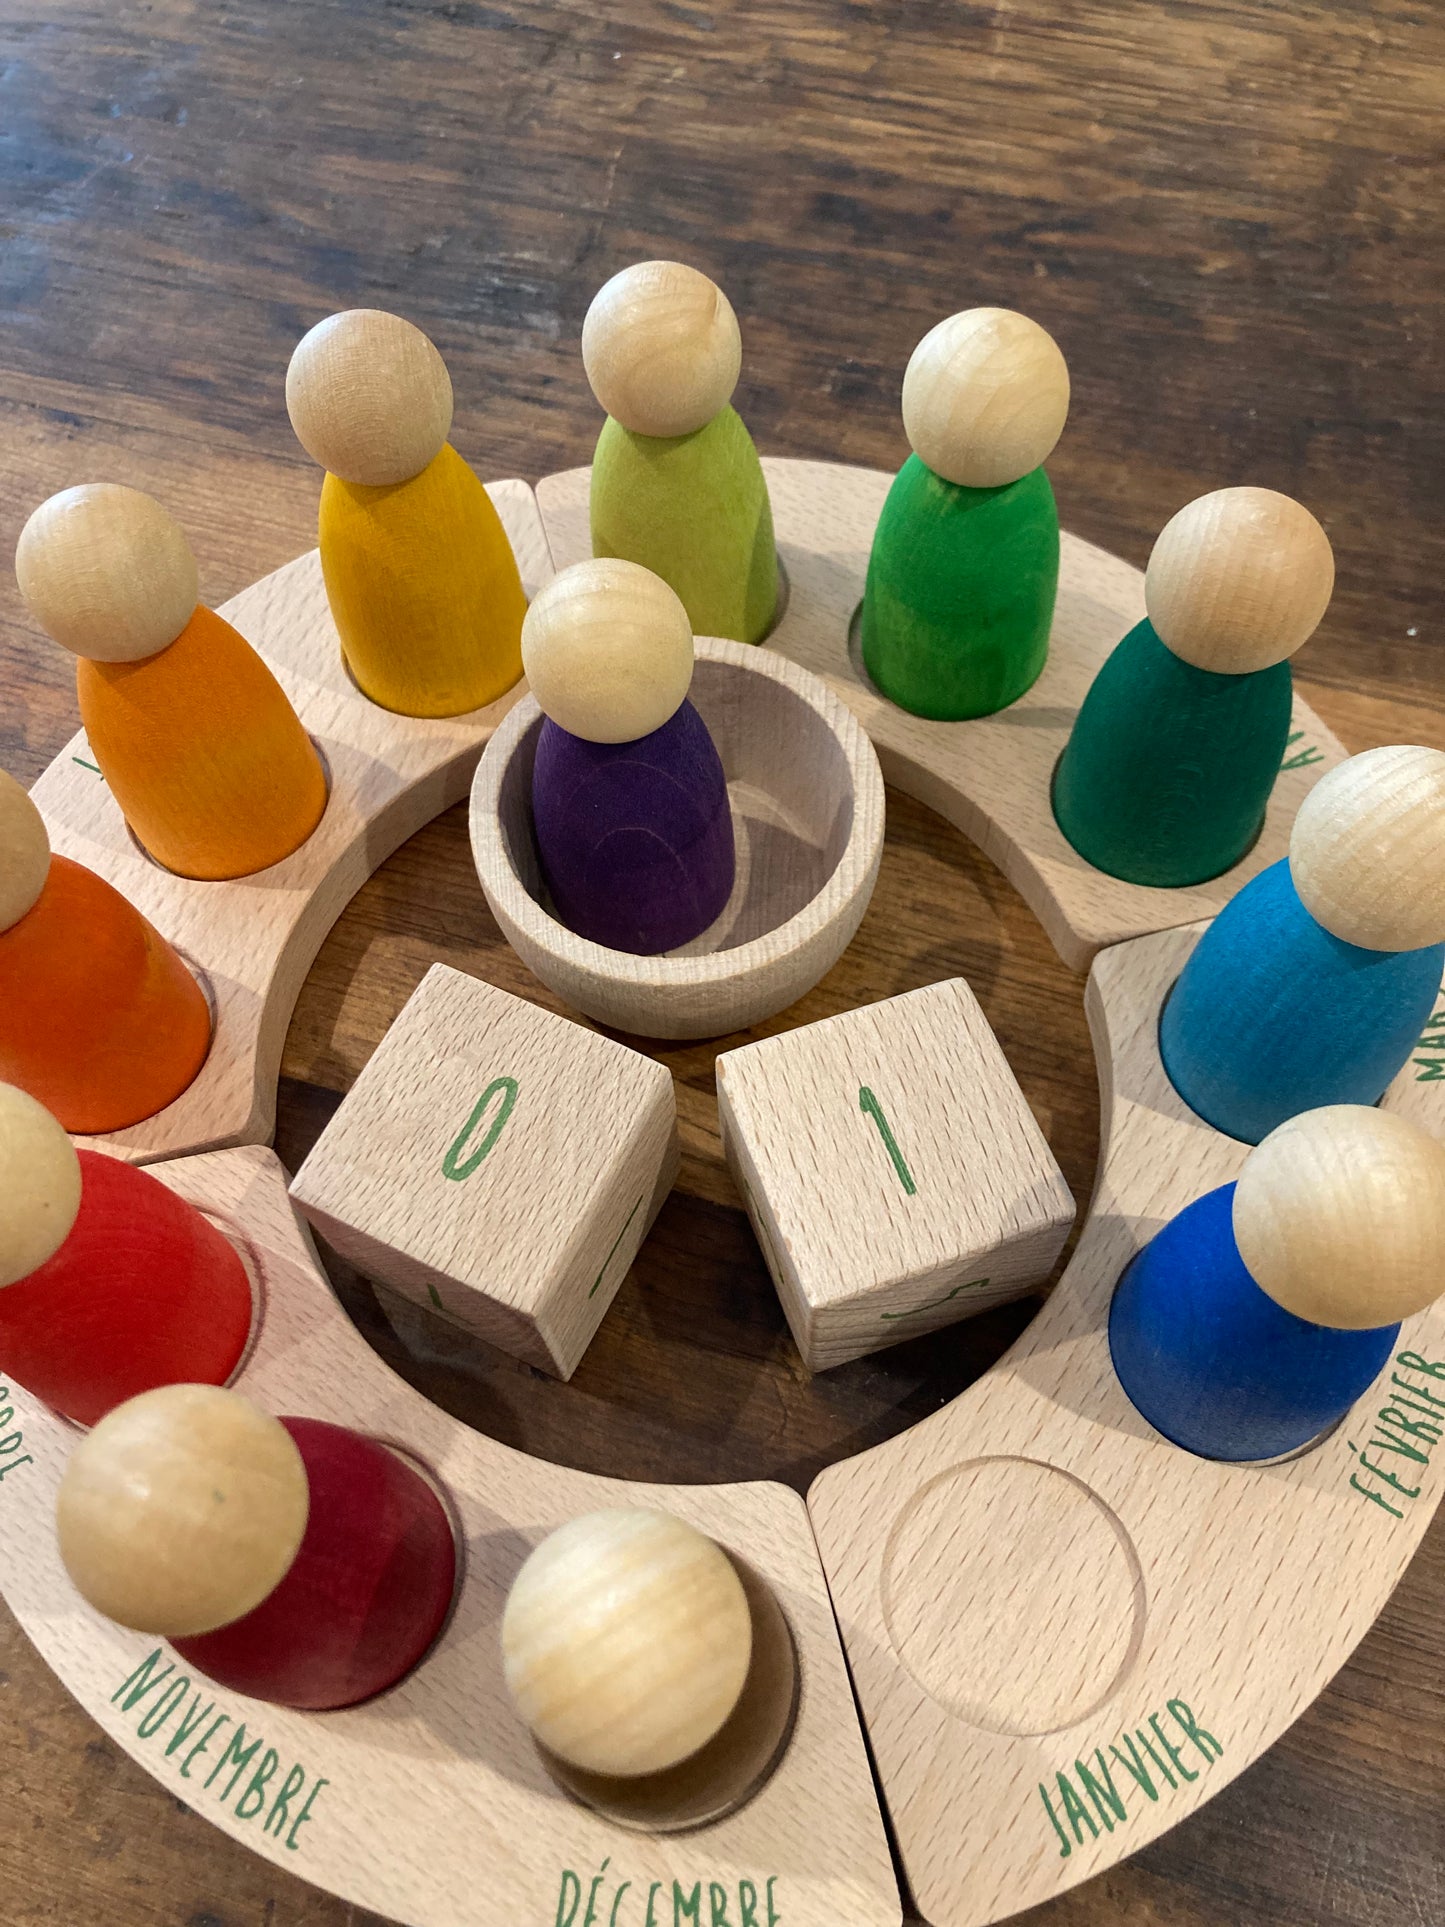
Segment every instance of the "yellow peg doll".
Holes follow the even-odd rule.
[[[292,355],[285,393],[292,426],[307,452],[326,469],[319,512],[319,545],[328,598],[350,672],[363,693],[385,708],[411,716],[449,716],[481,708],[499,699],[521,676],[520,635],[526,602],[516,562],[498,513],[474,472],[447,442],[454,407],[450,379],[438,350],[425,334],[401,318],[379,310],[351,310],[331,316],[308,332]]]

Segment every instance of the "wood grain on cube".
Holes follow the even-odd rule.
[[[1074,1200],[970,988],[959,978],[839,1015],[718,1057],[718,1103],[725,1148],[805,1363],[817,1371],[912,1337],[1029,1291],[1046,1279],[1074,1220]]]
[[[675,1178],[678,1158],[673,1081],[664,1066],[586,1028],[439,964],[428,972],[295,1177],[291,1195],[331,1245],[366,1274],[431,1307],[498,1347],[564,1379],[575,1369]]]

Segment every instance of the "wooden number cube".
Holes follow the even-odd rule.
[[[577,1365],[674,1181],[678,1164],[674,1089],[669,1071],[639,1053],[445,966],[434,965],[412,995],[298,1172],[290,1190],[295,1203],[335,1249],[369,1276],[430,1307],[500,1348],[565,1380]]]
[[[1021,1295],[1047,1277],[1074,1220],[1075,1202],[971,989],[955,978],[723,1054],[717,1059],[717,1091],[724,1147],[805,1363],[813,1371],[835,1366]]]

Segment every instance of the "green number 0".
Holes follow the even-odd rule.
[[[873,1119],[904,1190],[908,1196],[916,1195],[916,1183],[895,1139],[879,1101],[868,1086],[859,1086],[859,1109]]]
[[[519,1089],[517,1081],[509,1076],[501,1076],[493,1080],[482,1093],[461,1131],[448,1150],[442,1162],[443,1176],[454,1181],[461,1181],[473,1174],[494,1147],[515,1105]],[[504,1095],[480,1144],[464,1161],[458,1161],[469,1138],[499,1092]]]

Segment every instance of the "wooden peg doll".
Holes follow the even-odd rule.
[[[1159,1035],[1163,1066],[1185,1102],[1216,1129],[1255,1143],[1292,1115],[1327,1104],[1375,1104],[1409,1057],[1433,1009],[1445,971],[1445,752],[1413,746],[1392,746],[1362,753],[1327,773],[1307,797],[1296,818],[1288,857],[1265,870],[1234,897],[1201,937],[1165,1004]]]
[[[912,453],[894,481],[875,531],[862,610],[861,641],[865,667],[880,690],[901,707],[930,719],[957,720],[993,713],[1016,701],[1041,674],[1047,655],[1059,566],[1059,527],[1053,493],[1043,466],[1063,430],[1069,403],[1068,369],[1054,340],[1032,320],[1006,309],[978,308],[953,315],[934,327],[913,351],[903,383],[902,413]]]
[[[749,1604],[739,1575],[725,1552],[702,1533],[669,1514],[641,1508],[618,1508],[579,1516],[556,1529],[527,1557],[508,1596],[501,1632],[506,1681],[520,1715],[547,1751],[584,1772],[623,1778],[661,1773],[694,1755],[717,1735],[739,1703],[752,1659],[753,1633]]]
[[[455,1540],[447,1511],[419,1471],[389,1447],[315,1418],[270,1418],[236,1392],[203,1385],[173,1385],[131,1400],[108,1415],[73,1452],[57,1496],[57,1535],[62,1558],[78,1591],[97,1611],[125,1626],[170,1640],[182,1662],[230,1690],[292,1708],[327,1711],[371,1698],[405,1676],[432,1646],[450,1611],[456,1580]]]
[[[544,714],[532,779],[533,817],[540,861],[558,915],[576,934],[617,950],[653,955],[689,942],[721,915],[735,879],[733,831],[725,775],[707,726],[687,698],[693,670],[693,638],[684,607],[668,585],[636,563],[600,558],[563,571],[535,598],[523,631],[523,657],[531,689]]]
[[[1429,1306],[1445,1285],[1445,1146],[1405,1118],[1368,1107],[1338,1104],[1301,1114],[1277,1128],[1249,1156],[1238,1182],[1212,1191],[1175,1216],[1130,1263],[1111,1302],[1111,1355],[1123,1389],[1145,1418],[1175,1444],[1206,1457],[1230,1461],[1270,1460],[1310,1444],[1338,1422],[1369,1386],[1395,1349],[1400,1321]]]
[[[73,1146],[58,1122],[26,1092],[0,1084],[0,1372],[69,1419],[91,1425],[119,1403],[156,1386],[188,1379],[223,1384],[243,1357],[253,1319],[253,1296],[248,1274],[234,1247],[197,1209],[139,1167]]]
[[[212,1020],[205,994],[175,951],[131,904],[98,875],[65,857],[52,855],[40,813],[21,786],[0,770],[0,1078],[28,1092],[54,1114],[67,1131],[92,1135],[115,1131],[154,1115],[181,1094],[196,1076],[209,1050]]]
[[[1243,487],[1215,491],[1190,503],[1170,520],[1154,545],[1145,578],[1147,618],[1130,631],[1107,659],[1087,693],[1055,775],[1052,807],[1068,842],[1094,867],[1135,884],[1179,888],[1217,877],[1242,859],[1260,832],[1287,741],[1292,699],[1290,657],[1314,631],[1329,602],[1335,573],[1329,541],[1313,516],[1293,499],[1266,489]]]
[[[320,760],[279,684],[258,655],[227,621],[197,601],[196,562],[180,529],[160,505],[139,491],[114,485],[86,485],[65,490],[39,506],[24,526],[15,557],[21,594],[44,630],[78,656],[77,686],[81,715],[93,755],[139,843],[163,866],[185,877],[214,880],[240,878],[276,864],[306,841],[326,808],[326,781]]]
[[[448,441],[454,399],[446,366],[430,338],[401,317],[374,309],[336,313],[310,330],[291,356],[285,395],[293,428],[308,453],[326,470],[319,511],[319,544],[325,584],[345,659],[356,685],[378,705],[409,716],[446,717],[485,707],[500,698],[520,678],[520,631],[526,603],[516,560],[496,509],[481,482]]]
[[[693,632],[756,644],[774,623],[778,596],[778,571],[770,502],[758,454],[745,425],[730,404],[741,366],[741,340],[735,313],[721,290],[701,272],[672,261],[649,261],[626,269],[607,282],[592,301],[581,336],[584,365],[595,397],[607,413],[592,466],[590,509],[593,554],[638,562],[668,583],[681,599]]]

